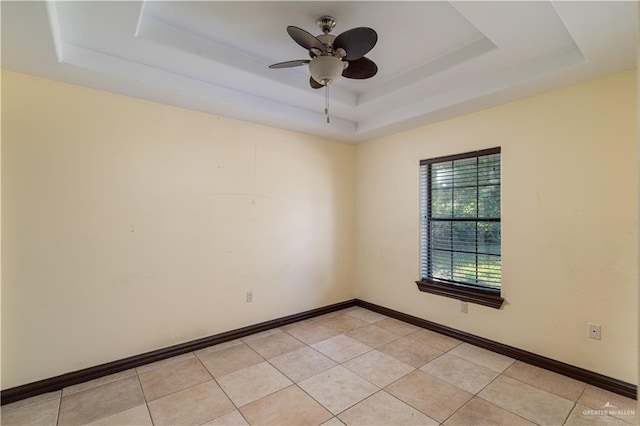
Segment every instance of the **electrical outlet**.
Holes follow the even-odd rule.
[[[593,339],[600,340],[601,338],[601,326],[598,324],[592,323],[588,323],[588,337]]]
[[[464,301],[460,301],[460,312],[465,313],[469,312],[468,311],[468,302]]]
[[[247,291],[246,296],[246,302],[248,303],[252,303],[253,299],[253,295],[252,291]]]

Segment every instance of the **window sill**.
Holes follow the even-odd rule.
[[[416,282],[417,286],[420,291],[456,299],[463,301],[482,305],[497,309],[500,309],[504,301],[498,292],[467,287],[444,284],[434,281],[421,280]]]

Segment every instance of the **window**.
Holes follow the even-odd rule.
[[[483,305],[500,308],[504,300],[500,296],[501,280],[501,162],[500,147],[486,150],[420,161],[421,233],[421,279],[417,282],[419,290]]]

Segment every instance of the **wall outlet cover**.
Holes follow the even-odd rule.
[[[588,337],[593,339],[600,340],[601,338],[601,327],[599,324],[593,323],[588,323]]]

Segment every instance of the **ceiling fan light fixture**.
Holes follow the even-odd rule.
[[[309,67],[312,78],[317,82],[326,85],[334,81],[339,77],[340,77],[344,69],[344,64],[340,58],[325,55],[323,56],[319,56],[311,60]]]

